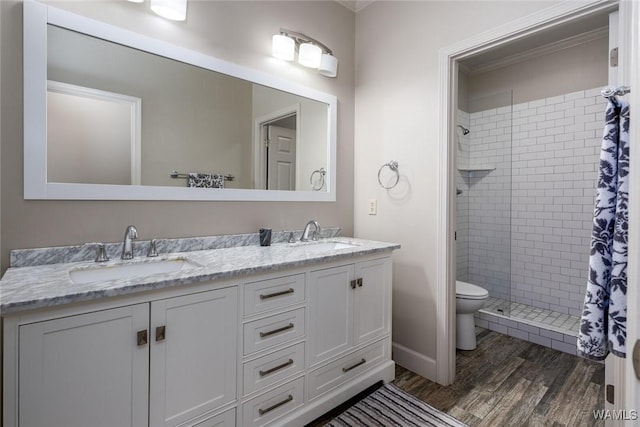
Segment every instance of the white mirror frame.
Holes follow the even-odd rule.
[[[337,100],[335,96],[284,80],[268,74],[132,32],[101,22],[33,1],[25,1],[23,5],[24,45],[24,199],[91,200],[186,200],[209,201],[303,201],[332,202],[336,200],[336,174]],[[289,191],[242,189],[212,189],[162,186],[52,183],[47,183],[46,145],[47,47],[47,24],[54,25],[228,75],[318,101],[328,105],[328,119],[327,130],[328,138],[326,192],[310,191]]]

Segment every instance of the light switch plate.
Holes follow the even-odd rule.
[[[377,199],[369,199],[368,202],[368,214],[371,215],[377,215]]]

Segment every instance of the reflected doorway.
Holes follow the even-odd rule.
[[[260,125],[260,144],[257,165],[256,188],[271,190],[296,191],[297,177],[297,134],[299,114],[297,110],[282,112],[276,117],[261,120]]]

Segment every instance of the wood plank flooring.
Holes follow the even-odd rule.
[[[604,422],[593,418],[593,410],[604,409],[604,365],[488,330],[477,328],[477,349],[473,351],[457,351],[457,378],[454,384],[444,387],[397,365],[395,384],[434,407],[453,416],[472,427],[536,427],[540,426],[559,427],[575,427],[604,426]],[[332,412],[308,425],[321,426],[340,412]]]
[[[478,348],[473,351],[457,351],[457,374],[455,384],[445,387],[423,378],[401,367],[396,367],[396,385],[438,409],[451,415],[472,427],[534,426],[570,427],[604,426],[604,422],[593,418],[593,410],[604,409],[604,365],[502,334],[478,328]]]

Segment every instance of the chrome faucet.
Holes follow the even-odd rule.
[[[317,240],[318,238],[317,236],[321,229],[319,223],[315,220],[310,220],[306,225],[303,232],[301,237],[300,240],[301,241],[305,242],[309,240],[309,234],[312,224],[315,228],[312,235],[312,240]]]
[[[134,255],[134,241],[138,238],[137,234],[137,230],[135,226],[130,225],[126,228],[123,244],[123,248],[122,252],[121,259],[126,260],[133,259]]]

